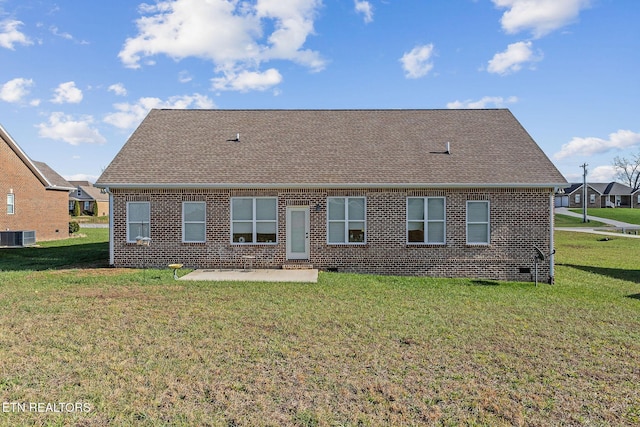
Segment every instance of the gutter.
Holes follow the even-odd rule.
[[[436,188],[441,189],[456,188],[485,188],[489,189],[502,188],[548,188],[555,189],[566,185],[566,183],[451,183],[275,183],[241,183],[127,183],[95,183],[95,187],[117,189],[267,189],[271,190],[278,189],[415,189]]]
[[[111,192],[109,186],[103,187],[109,198],[109,265],[113,266],[115,261],[114,252],[114,237],[113,216],[114,212],[113,203],[113,196]]]

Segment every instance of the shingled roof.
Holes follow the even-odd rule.
[[[510,111],[505,109],[483,110],[154,110],[150,112],[97,181],[96,186],[131,187],[308,188],[459,186],[564,186],[567,182]],[[445,153],[448,142],[451,152]]]

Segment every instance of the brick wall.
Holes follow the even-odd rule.
[[[550,203],[551,189],[491,189],[384,190],[282,190],[278,191],[170,190],[130,190],[114,189],[113,241],[114,265],[118,267],[162,267],[175,262],[199,268],[237,267],[242,265],[242,255],[255,255],[254,267],[279,268],[286,262],[286,206],[310,206],[310,262],[315,268],[343,271],[391,275],[409,275],[529,281],[533,280],[535,245],[548,256],[550,241]],[[230,243],[230,198],[241,196],[278,196],[278,242],[274,245],[239,245]],[[406,198],[411,196],[438,196],[446,198],[446,245],[407,245],[406,240]],[[327,198],[331,196],[358,196],[366,198],[366,245],[327,245]],[[466,245],[466,200],[488,200],[490,204],[491,245],[483,246]],[[126,242],[126,201],[150,201],[152,244],[147,248]],[[181,205],[183,201],[205,201],[207,206],[206,243],[181,243]],[[539,280],[544,281],[549,278],[549,263],[543,262],[538,265]]]
[[[62,191],[46,190],[44,186],[28,168],[9,146],[0,140],[0,230],[35,230],[37,241],[60,239],[68,237],[68,224],[69,220],[68,209],[68,191]],[[7,197],[8,193],[13,193],[15,198],[15,214],[7,214]]]

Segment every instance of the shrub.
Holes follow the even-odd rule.
[[[76,200],[75,202],[74,200],[73,215],[75,217],[76,217],[80,216],[81,212],[80,207],[80,202]]]
[[[80,227],[77,221],[70,221],[69,224],[69,234],[73,234],[79,231]]]

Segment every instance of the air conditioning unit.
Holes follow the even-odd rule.
[[[21,247],[33,245],[36,243],[35,231],[26,231],[0,231],[0,247]]]

